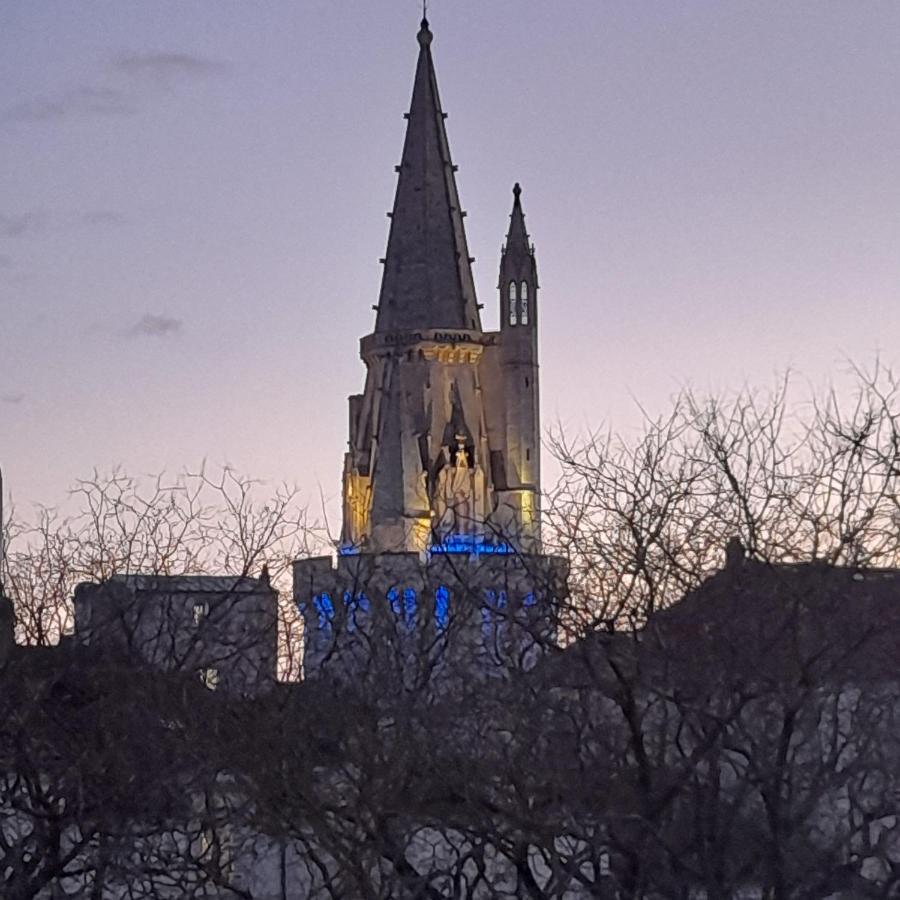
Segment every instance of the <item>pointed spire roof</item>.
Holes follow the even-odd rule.
[[[513,253],[517,255],[532,255],[528,235],[525,227],[524,214],[521,202],[521,185],[517,182],[513,188],[514,201],[510,221],[510,227],[507,235],[505,253]]]
[[[432,36],[427,19],[423,19],[418,36],[420,49],[393,211],[376,322],[375,332],[435,328],[481,329],[480,320],[460,204],[439,95],[431,51]]]
[[[514,199],[506,241],[502,249],[500,268],[500,286],[502,290],[508,279],[530,278],[532,289],[538,289],[537,267],[534,250],[525,226],[525,218],[521,201],[522,187],[517,182],[513,188]]]

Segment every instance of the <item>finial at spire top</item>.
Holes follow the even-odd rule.
[[[420,30],[417,37],[420,44],[422,47],[430,45],[433,39],[432,31],[430,31],[428,19],[423,15]],[[425,9],[424,4],[423,5],[423,14]]]
[[[522,190],[520,185],[517,181],[514,185],[513,190],[514,197],[518,200],[521,194]]]

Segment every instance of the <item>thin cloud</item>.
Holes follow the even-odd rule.
[[[126,331],[126,336],[133,338],[148,337],[162,338],[177,335],[183,330],[183,321],[169,316],[154,314],[145,314],[139,321]]]
[[[0,123],[31,123],[102,117],[131,116],[141,111],[145,102],[161,92],[169,91],[182,82],[195,81],[226,72],[230,68],[227,63],[183,53],[125,53],[112,60],[107,71],[107,80],[114,81],[113,85],[86,84],[54,94],[23,101],[0,112]]]
[[[9,255],[5,254],[0,254],[0,269],[7,269],[12,268],[13,264],[13,260]]]
[[[54,96],[46,96],[24,101],[6,109],[0,118],[4,122],[20,122],[27,123],[55,121],[82,118],[128,116],[135,114],[140,109],[133,96],[116,88],[85,85],[66,91]]]
[[[183,53],[131,53],[121,55],[114,60],[113,69],[126,75],[142,77],[147,76],[169,83],[176,79],[198,79],[226,72],[229,67],[223,62]]]
[[[25,394],[17,392],[18,393],[5,393],[0,396],[0,402],[5,404],[16,405],[21,404],[25,398]]]
[[[28,212],[16,215],[8,215],[0,214],[0,236],[8,238],[15,238],[43,230],[46,223],[46,216],[39,212]]]

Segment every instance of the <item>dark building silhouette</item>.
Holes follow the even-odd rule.
[[[3,594],[2,585],[0,585],[0,666],[4,665],[9,658],[14,645],[15,615],[12,601]]]
[[[748,557],[738,539],[727,544],[725,565],[674,603],[653,613],[639,629],[597,630],[561,651],[543,669],[549,684],[612,689],[618,677],[610,668],[610,662],[640,673],[641,681],[654,686],[678,685],[680,690],[702,696],[724,684],[740,684],[742,689],[772,691],[796,685],[826,689],[847,682],[858,684],[894,684],[900,652],[900,569],[836,566],[820,561],[797,563],[772,563]]]
[[[244,695],[259,694],[273,685],[277,676],[277,595],[266,579],[228,576],[166,576],[118,575],[102,583],[83,583],[77,586],[74,597],[75,629],[74,642],[86,651],[121,661],[124,665],[160,671],[196,673],[207,687]]]

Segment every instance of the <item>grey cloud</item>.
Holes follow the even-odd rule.
[[[6,254],[0,254],[0,269],[7,269],[12,268],[13,264],[12,258]]]
[[[17,405],[22,403],[25,398],[25,393],[8,393],[0,394],[0,402],[7,404]]]
[[[36,98],[22,102],[6,109],[0,117],[3,122],[42,122],[75,118],[121,116],[132,115],[138,111],[138,105],[132,96],[115,88],[85,85],[56,95]]]
[[[46,223],[46,216],[39,212],[28,212],[15,215],[8,215],[0,214],[0,236],[10,238],[20,237],[27,234],[43,230]]]
[[[168,52],[170,53],[132,53],[120,55],[112,64],[116,71],[133,76],[149,76],[169,82],[174,79],[184,79],[203,78],[227,71],[228,65],[224,62],[182,53]]]
[[[146,314],[127,331],[125,336],[132,337],[165,337],[179,334],[183,328],[182,320],[164,315],[152,314]]]
[[[229,66],[224,62],[177,52],[129,53],[120,55],[112,61],[109,73],[114,81],[122,82],[122,87],[86,84],[56,94],[29,99],[8,108],[0,114],[0,123],[22,122],[26,123],[56,121],[79,118],[130,116],[140,112],[145,93],[151,95],[173,88],[177,83],[204,78],[228,71]]]

